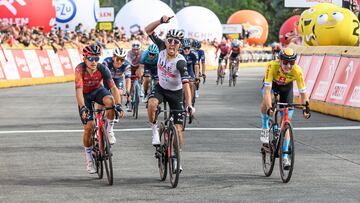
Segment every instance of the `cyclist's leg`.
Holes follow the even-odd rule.
[[[159,84],[157,84],[149,96],[148,105],[147,112],[148,110],[148,120],[151,126],[152,130],[152,144],[154,145],[158,145],[160,144],[160,140],[159,136],[158,127],[156,119],[156,113],[158,105],[163,101],[164,97],[162,93],[163,89],[161,88]]]
[[[143,83],[144,91],[144,99],[148,94],[151,78],[150,79],[151,74],[150,67],[146,66],[144,66],[144,73],[143,75],[144,79]]]
[[[240,58],[239,60],[240,54],[236,57],[235,61],[236,59],[236,65],[235,74],[236,78],[238,76],[238,72],[240,63]]]

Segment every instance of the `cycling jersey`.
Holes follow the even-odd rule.
[[[274,60],[268,63],[264,82],[264,85],[268,87],[272,87],[272,83],[274,82],[279,85],[286,85],[290,83],[291,82],[296,81],[300,93],[306,93],[306,88],[303,75],[302,70],[300,66],[296,64],[294,64],[292,69],[290,73],[286,74],[283,73],[281,69],[280,62],[279,60]]]
[[[138,67],[140,63],[140,60],[142,55],[142,51],[140,50],[139,49],[139,53],[138,55],[134,55],[136,54],[131,50],[130,50],[127,52],[126,59],[130,64],[133,67]]]
[[[224,46],[220,44],[221,45],[218,45],[216,49],[219,50],[220,48],[220,54],[223,55],[227,55],[230,51],[230,46],[227,44]]]
[[[198,60],[196,56],[192,51],[187,55],[185,55],[184,50],[183,50],[179,53],[183,55],[187,63],[187,69],[190,76],[194,81],[195,77],[195,70],[194,66],[198,64]]]
[[[231,52],[230,59],[234,60],[235,58],[239,56],[240,52],[240,47],[233,47],[232,45],[231,50]]]
[[[198,51],[194,50],[194,54],[196,55],[199,62],[204,63],[205,63],[205,55],[204,50],[200,49],[196,50]]]
[[[158,54],[151,60],[149,57],[148,50],[144,51],[141,57],[140,64],[143,64],[144,66],[144,76],[150,76],[150,74],[153,78],[157,79],[157,68]]]
[[[187,70],[185,58],[180,54],[178,54],[173,58],[168,57],[167,51],[166,49],[165,42],[158,37],[154,34],[149,36],[152,41],[158,46],[160,51],[157,66],[158,70],[159,84],[162,88],[167,90],[176,91],[182,89],[182,84],[189,82],[189,75]]]
[[[91,76],[86,70],[86,66],[84,62],[81,62],[75,69],[75,87],[78,88],[83,88],[83,93],[86,94],[98,89],[102,86],[102,81],[105,85],[106,83],[110,89],[114,86],[114,82],[111,76],[111,74],[108,68],[107,68],[102,64],[98,63],[97,68],[97,69]]]
[[[103,64],[104,65],[110,70],[112,78],[113,78],[114,82],[118,89],[124,89],[123,84],[123,77],[125,74],[125,79],[129,78],[131,77],[131,73],[130,66],[129,62],[125,60],[122,65],[118,68],[115,68],[113,65],[113,61],[112,57],[109,57],[104,59]],[[108,89],[110,89],[105,82],[104,86]]]

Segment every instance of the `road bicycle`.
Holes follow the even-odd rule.
[[[222,59],[220,63],[220,67],[219,65],[217,72],[217,78],[216,83],[218,86],[220,82],[221,86],[223,83],[225,72],[226,67],[226,63],[225,59]]]
[[[140,93],[141,89],[140,84],[138,79],[136,77],[133,82],[130,94],[131,96],[131,104],[133,116],[134,117],[136,118],[134,119],[138,119],[138,115],[140,99]]]
[[[237,69],[237,67],[236,67],[238,59],[232,59],[234,60],[230,60],[229,76],[229,87],[234,86],[236,85],[237,79],[236,73]]]
[[[159,128],[160,145],[156,146],[155,157],[157,159],[160,177],[161,181],[165,181],[168,173],[169,173],[169,177],[171,185],[174,189],[177,187],[180,175],[181,170],[180,169],[180,160],[179,138],[178,131],[174,123],[174,116],[173,118],[174,113],[187,113],[183,110],[170,110],[170,117],[160,123]],[[160,106],[159,106],[156,112],[156,118],[163,111]]]
[[[269,122],[270,126],[269,131],[269,143],[265,144],[261,147],[262,161],[263,169],[265,176],[269,177],[272,174],[276,158],[279,158],[279,166],[281,178],[284,183],[286,183],[290,181],[294,167],[295,159],[295,155],[294,140],[293,129],[288,113],[290,107],[306,107],[306,112],[310,114],[309,105],[308,103],[304,104],[286,103],[282,103],[278,102],[278,96],[279,95],[275,94],[275,98],[273,104],[274,111],[274,115]],[[289,145],[287,151],[283,151],[283,147],[285,136],[289,136]],[[284,155],[287,154],[291,166],[285,166],[284,161]],[[283,115],[281,123],[279,123],[279,112],[283,112]]]
[[[114,110],[115,114],[115,120],[118,120],[119,114],[114,107],[107,108],[103,107],[102,108],[98,108],[92,112],[89,112],[93,115],[95,126],[92,136],[93,142],[93,149],[92,153],[96,169],[99,179],[103,179],[104,166],[106,172],[108,183],[109,185],[113,185],[113,172],[112,157],[111,146],[109,140],[109,135],[107,129],[107,120],[105,115],[106,110]],[[95,105],[92,102],[93,110]]]

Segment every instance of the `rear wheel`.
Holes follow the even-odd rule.
[[[234,72],[233,77],[233,86],[235,86],[237,81],[237,78],[235,74],[235,70],[233,70],[233,74]]]
[[[157,151],[157,155],[159,172],[161,181],[163,181],[166,179],[167,175],[167,161],[168,163],[167,156],[167,145],[166,141],[167,141],[166,137],[167,135],[167,131],[165,130],[165,126],[163,122],[162,121],[159,128],[160,142],[161,143]]]
[[[269,125],[271,126],[269,130],[270,131],[269,142],[268,144],[263,144],[262,149],[261,147],[262,161],[263,169],[265,176],[269,177],[272,174],[275,162],[275,153],[274,155],[275,148],[273,143],[274,137],[272,133],[273,131],[273,124]]]
[[[294,166],[295,156],[294,146],[294,142],[292,128],[290,123],[285,123],[284,128],[280,137],[279,152],[279,161],[280,173],[282,181],[285,183],[289,182],[291,178]],[[288,149],[283,148],[283,147],[286,140],[285,137],[286,134],[290,135],[289,136],[288,142],[289,140]],[[290,165],[286,165],[284,161],[284,154],[285,156],[287,155]]]
[[[170,134],[171,132],[171,136],[169,136],[168,145],[169,143],[170,148],[168,152],[171,153],[168,155],[169,159],[168,161],[169,165],[169,173],[171,186],[174,188],[177,187],[178,182],[181,170],[180,172],[180,155],[178,137],[178,132],[175,126],[172,126],[171,129]]]
[[[103,158],[108,181],[109,185],[113,185],[113,174],[112,157],[111,146],[109,142],[108,135],[108,134],[104,127],[102,127],[101,129],[102,131],[103,137],[102,141],[103,140],[104,151]]]

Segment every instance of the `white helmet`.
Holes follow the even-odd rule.
[[[138,40],[134,40],[132,43],[132,48],[136,49],[140,49],[141,48],[141,44]]]
[[[126,52],[124,48],[115,48],[113,51],[113,55],[116,56],[123,58],[126,56]]]

